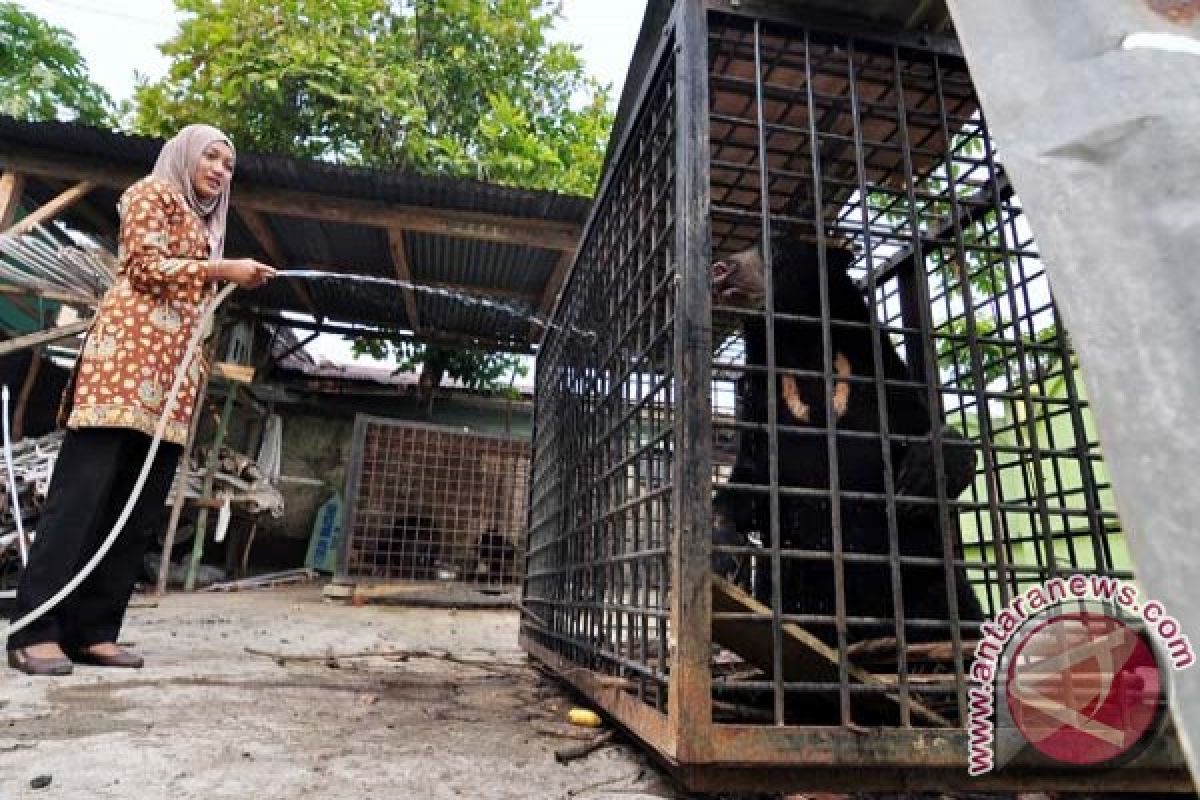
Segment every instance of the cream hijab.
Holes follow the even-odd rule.
[[[225,238],[226,222],[230,199],[228,186],[219,196],[203,199],[195,192],[192,181],[192,175],[206,148],[214,142],[219,141],[229,146],[230,150],[236,152],[229,137],[217,128],[201,124],[193,124],[185,127],[165,143],[153,168],[152,175],[170,183],[180,191],[189,206],[202,220],[207,230],[210,246],[210,261],[222,259]]]

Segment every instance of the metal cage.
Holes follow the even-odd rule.
[[[815,22],[779,3],[756,15],[737,3],[682,0],[674,5],[616,147],[539,360],[521,643],[635,733],[694,789],[845,788],[1190,787],[1174,740],[1164,736],[1133,768],[1098,778],[1043,764],[1018,764],[984,779],[968,778],[966,766],[967,669],[981,623],[1031,584],[1077,571],[1131,579],[1128,556],[1078,370],[1029,227],[990,138],[965,63],[952,37],[900,34]],[[761,308],[721,292],[728,264],[744,264],[755,246],[763,262]]]
[[[347,507],[343,546],[337,578],[346,582],[438,582],[481,587],[509,588],[519,583],[523,555],[529,463],[529,442],[508,437],[464,432],[460,429],[361,415],[356,416],[347,484]]]

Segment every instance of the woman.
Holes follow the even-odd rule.
[[[243,288],[256,288],[275,275],[274,269],[251,259],[223,260],[223,246],[235,154],[230,138],[211,126],[189,125],[164,145],[151,174],[127,189],[118,205],[120,220],[118,277],[102,301],[78,361],[76,386],[64,400],[70,404],[67,427],[28,564],[18,586],[15,618],[22,617],[59,591],[96,552],[125,505],[148,452],[154,430],[204,304],[214,295],[217,281],[231,281]],[[185,379],[142,492],[122,533],[91,575],[56,607],[7,639],[9,665],[30,675],[61,675],[71,673],[74,662],[113,667],[142,667],[143,659],[115,644],[149,538],[158,526],[182,450],[205,366],[198,352],[187,365]]]

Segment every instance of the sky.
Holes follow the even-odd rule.
[[[106,89],[118,101],[132,96],[136,73],[155,80],[166,72],[167,62],[156,47],[173,36],[177,18],[173,0],[131,0],[120,4],[107,0],[18,0],[18,4],[72,33],[82,54],[86,58],[92,79]],[[612,85],[614,105],[619,97],[646,5],[646,0],[562,0],[563,18],[552,34],[553,39],[577,43],[589,72],[601,81]],[[340,337],[322,336],[308,348],[314,355],[341,362],[350,360],[350,347]]]

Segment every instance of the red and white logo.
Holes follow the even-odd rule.
[[[969,775],[982,775],[1033,752],[1056,763],[1093,769],[1127,764],[1139,756],[1160,732],[1167,714],[1170,672],[1192,667],[1197,660],[1190,641],[1159,601],[1140,599],[1135,585],[1114,577],[1076,574],[1032,585],[1011,599],[992,620],[983,623],[969,674],[967,736]]]
[[[1014,728],[1040,753],[1060,763],[1083,766],[1106,766],[1137,752],[1155,736],[1167,705],[1165,673],[1147,636],[1120,619],[1103,612],[1083,610],[1049,616],[1015,635],[1006,672],[1002,675],[1007,706]]]

